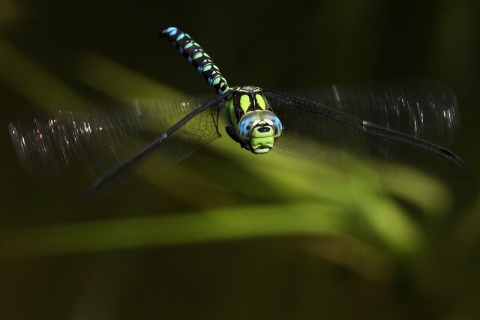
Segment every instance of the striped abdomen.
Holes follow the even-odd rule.
[[[166,37],[176,47],[177,47],[182,55],[188,59],[197,70],[207,81],[212,88],[219,94],[223,94],[229,91],[230,89],[225,78],[221,74],[218,67],[214,63],[208,54],[204,51],[202,47],[197,43],[187,34],[175,27],[170,27],[161,32],[160,37]]]

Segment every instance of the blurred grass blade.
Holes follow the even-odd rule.
[[[59,80],[45,70],[4,39],[0,38],[0,79],[8,83],[21,94],[25,96],[29,99],[37,106],[49,106],[58,102],[75,104],[81,102],[82,98],[66,86]]]
[[[311,234],[340,233],[347,232],[350,228],[342,212],[342,208],[318,203],[294,203],[296,204],[246,207],[209,211],[204,213],[187,214],[179,216],[150,217],[131,219],[119,219],[112,221],[100,221],[70,225],[63,225],[33,228],[3,230],[0,234],[0,256],[7,257],[37,256],[42,255],[63,254],[140,247],[193,244],[255,237],[300,234]]]
[[[76,68],[77,77],[82,81],[107,95],[118,99],[127,100],[134,98],[161,98],[166,99],[183,97],[184,95],[179,91],[150,79],[146,76],[114,62],[95,53],[88,53],[82,55]]]

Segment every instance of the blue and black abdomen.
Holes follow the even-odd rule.
[[[221,95],[229,91],[230,89],[225,78],[221,74],[218,67],[215,65],[210,57],[199,44],[194,41],[189,35],[174,27],[170,27],[161,32],[160,36],[168,38],[174,46],[178,48],[181,54],[188,59],[197,70],[207,81],[211,87],[215,89],[217,93]]]

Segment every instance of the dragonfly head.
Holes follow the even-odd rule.
[[[283,126],[279,119],[273,112],[266,110],[257,110],[255,111],[250,111],[243,115],[238,124],[237,129],[237,136],[241,142],[242,146],[246,149],[251,151],[256,154],[261,154],[269,152],[272,148],[274,144],[274,140],[282,134]]]

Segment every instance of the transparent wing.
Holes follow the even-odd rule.
[[[59,111],[50,115],[35,110],[23,115],[9,124],[9,131],[16,151],[23,165],[31,172],[48,174],[60,172],[65,168],[80,164],[89,169],[97,176],[140,151],[146,145],[166,131],[186,115],[201,107],[204,100],[165,101],[159,100],[137,100],[129,106],[122,105],[103,107],[89,107],[80,112],[72,111]],[[184,159],[201,147],[219,136],[217,128],[217,117],[218,109],[215,104],[199,113],[177,131],[155,150],[156,164],[160,167],[175,163]]]
[[[391,83],[368,86],[331,87],[307,94],[312,99],[306,99],[282,93],[265,92],[273,109],[285,126],[282,135],[275,144],[275,149],[284,153],[322,159],[336,154],[340,151],[374,160],[385,160],[410,164],[428,172],[445,176],[464,176],[468,172],[461,159],[446,149],[434,143],[448,143],[459,126],[457,103],[453,92],[446,87],[435,82],[418,80],[408,83]]]
[[[452,90],[443,84],[435,81],[424,79],[412,79],[408,80],[386,81],[379,83],[362,84],[356,85],[334,86],[303,92],[299,95],[307,99],[321,103],[331,108],[341,111],[359,119],[367,121],[394,131],[401,132],[415,137],[442,145],[450,144],[458,132],[460,121],[456,97]]]

